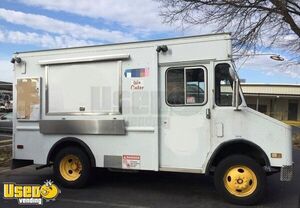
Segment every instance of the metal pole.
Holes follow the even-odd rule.
[[[259,105],[259,94],[257,94],[257,98],[256,107],[256,111],[258,111]]]

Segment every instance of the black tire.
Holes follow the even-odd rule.
[[[81,188],[87,185],[88,184],[91,173],[91,163],[86,153],[78,147],[71,146],[62,149],[57,153],[54,160],[54,164],[53,168],[55,177],[58,182],[59,183],[63,186],[69,188]],[[68,161],[72,161],[72,159],[66,160],[69,157],[74,157],[74,155],[77,160],[75,161],[80,161],[80,165],[77,166],[82,168],[75,168],[77,169],[73,171],[78,173],[77,177],[79,178],[72,178],[72,170],[69,170],[68,175],[64,177],[62,172],[60,166],[64,167],[63,164],[65,164],[67,160]],[[71,176],[71,180],[69,176]]]
[[[215,186],[220,195],[226,200],[232,203],[240,205],[252,205],[256,204],[261,201],[264,195],[266,184],[266,174],[262,167],[254,160],[248,156],[240,155],[233,155],[227,157],[220,162],[217,166],[214,176],[214,180]],[[249,173],[249,168],[255,175],[257,180],[247,180],[247,175],[242,175]],[[227,184],[234,185],[234,188],[225,188],[231,186]],[[230,173],[234,176],[234,179],[231,178]],[[228,173],[229,169],[233,171]],[[244,189],[241,187],[244,186]],[[253,184],[257,184],[256,186]]]

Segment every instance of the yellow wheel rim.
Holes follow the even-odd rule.
[[[240,166],[234,166],[229,168],[225,174],[223,179],[225,187],[229,193],[235,196],[240,197],[246,197],[250,195],[256,190],[257,186],[257,178],[255,174],[251,169],[246,166],[242,166],[238,165]]]
[[[66,155],[61,161],[59,166],[60,172],[63,178],[68,181],[74,181],[78,179],[81,175],[82,169],[82,164],[80,160],[77,156],[73,155]]]

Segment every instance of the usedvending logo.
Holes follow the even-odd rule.
[[[6,199],[15,199],[17,200],[19,205],[43,205],[44,201],[48,202],[50,201],[54,201],[61,192],[59,188],[50,180],[48,181],[47,179],[43,185],[33,184],[34,185],[29,185],[10,183],[4,183],[4,193],[3,198]]]

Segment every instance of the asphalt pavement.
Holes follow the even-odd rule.
[[[91,185],[83,189],[69,189],[61,188],[61,193],[55,201],[45,202],[43,207],[76,208],[85,208],[106,207],[110,208],[114,207],[119,208],[139,208],[156,207],[163,208],[168,207],[177,208],[182,207],[195,208],[199,208],[203,207],[208,208],[213,207],[236,208],[241,206],[232,205],[226,202],[217,194],[213,184],[213,178],[208,176],[193,174],[184,174],[160,172],[143,172],[131,173],[98,170]],[[279,208],[279,207],[290,208],[299,207],[300,181],[300,150],[295,150],[294,154],[295,168],[294,177],[291,182],[280,182],[278,173],[267,178],[268,187],[265,198],[260,205],[250,207],[268,208],[266,207]],[[14,182],[20,184],[43,184],[45,180],[54,180],[51,167],[36,171],[34,166],[27,167],[14,170],[0,169],[0,180],[1,186],[3,182]],[[17,207],[16,200],[5,200],[0,197],[0,208]],[[3,197],[3,188],[1,187],[0,193]]]

